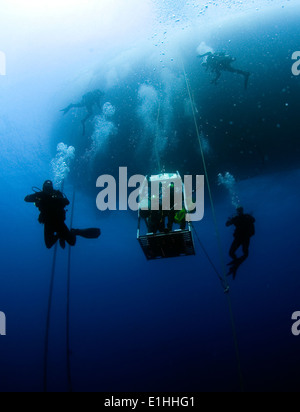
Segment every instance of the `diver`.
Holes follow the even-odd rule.
[[[185,207],[182,210],[177,212],[174,218],[175,223],[179,225],[180,226],[180,230],[184,231],[186,228],[187,223],[186,219],[187,211]]]
[[[150,216],[148,220],[148,232],[151,233],[156,234],[157,232],[164,233],[166,229],[165,228],[165,219],[164,215],[161,210],[157,211],[151,211]]]
[[[178,210],[178,205],[175,201],[175,187],[174,183],[171,183],[170,188],[170,211],[166,211],[165,214],[168,219],[168,223],[166,231],[168,233],[173,231],[173,226],[174,224],[178,224],[180,226],[180,230],[185,230],[186,228],[186,219],[187,211],[185,207],[185,205],[182,210]],[[184,205],[185,198],[184,200],[184,193],[182,199]],[[180,207],[182,206],[181,204]]]
[[[230,250],[230,257],[234,260],[227,266],[232,266],[228,275],[229,276],[233,275],[233,279],[235,280],[239,267],[244,263],[249,256],[249,250],[251,237],[255,236],[255,218],[249,214],[244,214],[244,208],[240,206],[237,209],[237,215],[229,219],[226,224],[227,227],[234,225],[236,229],[234,235],[234,240]],[[237,257],[236,253],[241,246],[243,250],[243,256],[239,258]]]
[[[61,110],[62,113],[63,111],[65,116],[71,109],[76,108],[86,108],[87,112],[88,112],[86,117],[82,120],[83,128],[83,136],[85,136],[86,132],[86,122],[91,118],[94,116],[94,106],[98,106],[100,109],[101,105],[101,100],[104,95],[104,93],[99,90],[94,90],[96,91],[90,92],[88,93],[83,96],[81,102],[77,104],[71,104],[66,108]]]
[[[34,203],[39,210],[40,214],[38,221],[44,225],[44,236],[46,247],[50,249],[59,241],[62,249],[66,248],[66,242],[71,246],[75,246],[76,242],[76,237],[80,236],[87,239],[97,239],[100,237],[101,233],[100,229],[88,229],[84,230],[74,229],[69,230],[65,223],[66,217],[66,211],[65,209],[70,203],[64,194],[58,190],[54,190],[52,181],[46,181],[43,186],[43,190],[30,195],[25,198],[25,202],[30,203]]]
[[[244,76],[245,80],[245,88],[247,91],[249,79],[251,74],[250,72],[246,72],[232,67],[232,63],[236,62],[236,58],[234,58],[229,55],[227,55],[223,52],[217,53],[208,52],[208,53],[199,56],[199,58],[208,58],[204,64],[203,62],[203,67],[206,67],[207,71],[210,71],[216,75],[216,78],[212,82],[212,84],[217,84],[220,78],[221,78],[222,72],[226,72],[235,73]]]
[[[151,233],[156,234],[157,232],[164,233],[166,229],[165,228],[165,215],[162,209],[162,198],[160,193],[159,202],[159,210],[153,210],[152,205],[152,200],[156,199],[156,197],[154,194],[149,200],[149,207],[150,213],[148,221],[148,229],[149,233]]]
[[[176,207],[175,202],[175,187],[174,183],[171,183],[170,186],[170,194],[169,192],[170,198],[170,209],[163,212],[164,217],[169,219],[168,220],[167,228],[165,228],[165,233],[169,233],[173,231],[173,226],[175,222],[176,211],[175,210]]]

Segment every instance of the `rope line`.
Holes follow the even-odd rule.
[[[57,253],[58,246],[56,242],[54,252],[51,275],[50,288],[48,304],[47,318],[46,325],[45,343],[44,356],[44,392],[46,393],[48,389],[48,364],[49,344],[49,332],[50,328],[51,314],[53,295],[54,282],[55,276],[55,272]]]
[[[221,282],[223,281],[223,279],[221,275],[209,255],[197,232],[193,224],[191,224],[197,239],[204,253],[212,267]]]
[[[234,317],[231,299],[229,294],[227,294],[227,297],[230,315],[232,330],[235,348],[236,354],[237,363],[240,388],[241,392],[244,393],[245,391],[245,387],[243,373],[241,364],[241,360],[239,347],[237,333]]]
[[[67,370],[68,382],[69,392],[72,393],[73,391],[72,381],[71,366],[71,360],[70,337],[70,297],[71,275],[71,260],[72,248],[69,244],[68,257],[68,262],[67,285],[67,299],[66,322],[66,344],[67,366]],[[71,231],[73,227],[73,223],[76,193],[74,188],[72,206],[71,218],[70,229]]]
[[[52,265],[50,285],[48,304],[47,316],[46,327],[45,339],[44,354],[44,392],[47,393],[48,389],[48,366],[49,344],[49,337],[51,317],[52,304],[53,300],[53,293],[55,276],[55,272],[57,256],[58,246],[58,242],[56,242],[54,250],[53,262]],[[64,188],[64,180],[61,185],[61,191],[63,194]]]
[[[229,287],[226,274],[226,267],[225,262],[223,257],[224,255],[222,246],[220,233],[217,221],[216,213],[213,199],[210,181],[207,166],[204,152],[202,143],[199,129],[196,117],[195,105],[193,99],[189,82],[185,67],[183,61],[182,61],[185,78],[188,92],[191,103],[194,121],[202,159],[207,185],[212,211],[213,218],[218,242],[218,247],[222,269],[223,277],[223,282],[222,286],[225,290]]]
[[[159,128],[159,123],[161,108],[161,98],[159,99],[158,110],[157,121],[155,142],[155,146],[156,158],[159,170],[159,173],[163,172],[162,171],[160,156],[159,154],[157,144],[158,146]]]
[[[55,245],[53,260],[52,265],[50,285],[48,305],[46,327],[45,339],[44,358],[44,392],[48,392],[48,367],[49,345],[49,339],[50,327],[54,285],[58,246],[58,241]],[[70,297],[71,275],[71,247],[69,244],[68,257],[67,287],[67,299],[66,322],[66,343],[67,365],[67,370],[68,384],[69,392],[73,392],[71,370],[71,360],[70,337]],[[74,208],[76,193],[74,189],[72,208],[70,230],[71,230],[73,226]]]
[[[216,233],[218,242],[218,247],[222,269],[223,276],[220,276],[223,280],[221,282],[227,297],[231,322],[233,336],[238,369],[238,373],[241,391],[244,392],[244,381],[242,371],[240,354],[237,336],[236,326],[235,324],[231,300],[229,292],[229,287],[226,274],[226,269],[223,250],[220,233],[218,225],[214,203],[206,161],[202,143],[200,133],[196,116],[195,103],[192,95],[191,88],[187,74],[183,60],[181,59],[188,93],[190,99],[197,136],[199,143],[204,170],[207,184],[212,211],[215,228]],[[218,275],[219,277],[219,272],[217,270]],[[200,240],[200,244],[202,243]]]

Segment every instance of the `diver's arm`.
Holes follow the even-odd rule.
[[[66,198],[65,199],[64,197],[63,202],[64,207],[69,206],[70,205],[70,201]]]
[[[250,214],[246,215],[245,215],[249,220],[250,221],[253,223],[256,223],[256,219]]]
[[[226,227],[229,227],[233,225],[234,223],[234,218],[229,218],[226,224]]]
[[[75,108],[83,108],[84,106],[84,105],[82,102],[78,104],[70,104],[67,108],[60,110],[65,115],[71,110]]]
[[[60,111],[64,113],[65,116],[71,109],[72,107],[72,105],[70,105],[64,109],[60,110]]]
[[[36,203],[38,199],[38,194],[34,194],[26,196],[24,200],[26,201],[24,202],[31,203]]]
[[[212,55],[212,52],[209,52],[203,55],[198,55],[198,58],[204,58],[209,56]]]
[[[70,201],[67,198],[62,192],[58,191],[56,191],[56,198],[59,199],[59,200],[63,206],[64,207],[68,206],[70,205]]]

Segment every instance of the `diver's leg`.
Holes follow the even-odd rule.
[[[251,73],[249,72],[244,72],[245,82],[245,90],[249,89],[248,88],[249,79],[251,75]]]
[[[151,232],[155,234],[159,231],[159,226],[160,222],[159,213],[158,211],[153,211],[151,215]]]
[[[66,248],[66,241],[64,239],[60,238],[59,241],[60,245],[63,250]]]
[[[49,225],[45,224],[44,229],[44,234],[45,244],[47,248],[47,249],[51,249],[56,243],[58,241],[58,237],[59,236],[55,235],[55,232],[51,226],[52,225]]]
[[[243,262],[248,259],[249,255],[250,241],[250,239],[245,239],[247,240],[244,240],[242,245],[243,249],[243,254],[244,254],[242,258],[242,262]]]
[[[221,71],[218,70],[214,73],[216,73],[216,78],[212,81],[212,85],[213,84],[217,85],[218,82],[221,77],[222,74]]]
[[[235,280],[237,275],[237,272],[239,268],[240,264],[238,264],[234,266],[232,272],[233,280]]]
[[[244,76],[251,75],[249,74],[251,73],[247,72],[237,69],[231,68],[231,70],[229,70],[230,72],[238,74]]]
[[[241,70],[236,69],[238,70],[234,71],[238,74],[242,75],[243,77],[244,75],[245,81],[245,88],[247,91],[250,76],[251,74],[250,72],[246,72]]]
[[[229,253],[231,258],[232,258],[234,262],[235,261],[238,259],[236,253],[239,248],[241,245],[241,243],[239,239],[235,238],[235,239],[232,245]]]
[[[72,230],[71,232],[65,224],[63,224],[60,229],[58,233],[58,235],[61,241],[61,243],[62,245],[64,241],[68,243],[71,246],[75,246],[76,242],[76,237],[75,232],[74,234]]]
[[[230,272],[229,272],[228,276],[233,276],[233,280],[235,280],[237,275],[238,270],[243,263],[245,262],[249,255],[249,253],[250,239],[249,239],[239,242],[236,243],[236,247],[239,243],[239,246],[238,247],[242,246],[244,255],[240,258],[238,258],[234,259],[234,260],[230,266],[231,266]],[[232,256],[233,258],[233,253]]]
[[[234,280],[235,280],[237,273],[237,272],[240,267],[247,259],[249,255],[250,239],[251,238],[245,240],[241,240],[237,239],[234,242],[230,251],[230,255],[233,259],[233,261],[227,266],[231,266],[228,276],[232,275]],[[240,258],[236,258],[236,252],[240,246],[242,246],[244,255]]]
[[[249,79],[251,74],[250,72],[246,72],[242,70],[237,69],[230,67],[229,66],[226,70],[229,72],[237,74],[244,76],[245,80],[245,88],[247,91]]]
[[[170,211],[168,214],[168,229],[171,233],[172,232],[174,223],[175,221],[175,213],[174,211]]]

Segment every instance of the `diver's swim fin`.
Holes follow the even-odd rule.
[[[228,266],[235,266],[239,265],[240,266],[245,260],[245,258],[243,257],[239,257],[241,258],[237,258],[229,263],[229,264],[226,265]]]
[[[229,266],[236,265],[237,261],[238,260],[234,260],[229,263],[226,265]]]
[[[101,230],[97,228],[91,228],[89,229],[73,229],[72,232],[73,233],[77,236],[79,236],[88,239],[98,239],[101,235]]]
[[[243,258],[239,258],[229,263],[227,266],[231,266],[231,268],[227,276],[229,277],[232,276],[234,281],[237,275],[237,272],[240,267],[244,261],[244,259]]]
[[[227,277],[233,276],[233,280],[235,280],[237,275],[237,272],[240,266],[240,264],[235,264],[237,265],[232,265],[232,266],[228,274],[227,273]]]

